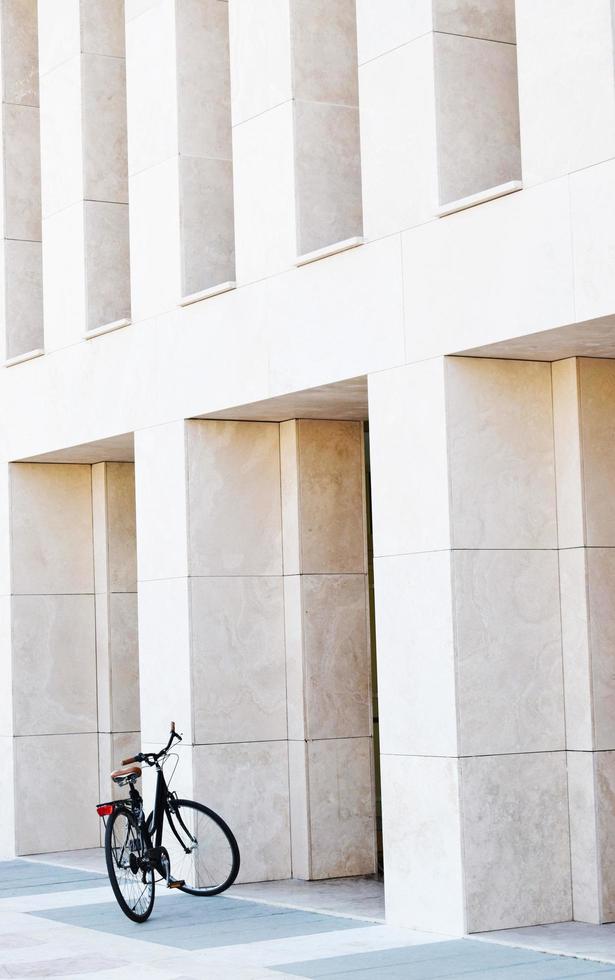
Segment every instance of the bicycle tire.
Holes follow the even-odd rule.
[[[127,863],[133,851],[132,843],[139,843],[142,851],[145,845],[135,815],[122,808],[115,808],[107,822],[105,837],[105,856],[108,874],[114,895],[123,913],[130,919],[138,923],[144,923],[151,915],[155,897],[155,883],[153,870],[133,872]],[[116,825],[121,820],[125,820],[126,826],[123,833]],[[136,896],[133,902],[123,894],[131,892]],[[137,883],[139,878],[145,887],[139,891],[140,887]],[[121,853],[116,857],[115,852],[119,848]],[[120,875],[117,868],[121,868]]]
[[[191,856],[198,852],[196,859],[178,851],[177,840],[168,824],[169,816],[167,812],[165,824],[167,847],[172,854],[171,869],[174,877],[185,882],[179,889],[188,894],[199,897],[214,896],[228,889],[236,880],[240,866],[240,854],[237,842],[232,832],[222,817],[205,805],[189,800],[179,799],[172,802],[171,818],[183,842],[189,846]],[[198,841],[195,848],[177,818],[178,813],[189,832]],[[209,884],[198,883],[199,878],[203,880],[209,877]],[[210,847],[207,859],[203,856]],[[213,871],[214,864],[221,871]],[[195,880],[191,882],[190,878],[191,872]]]

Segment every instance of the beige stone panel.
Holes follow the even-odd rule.
[[[195,576],[212,575],[280,575],[282,571],[281,514],[279,456],[279,427],[273,423],[191,420],[186,425],[188,452],[188,487],[190,514],[189,557],[190,574]]]
[[[111,772],[120,767],[122,759],[134,756],[137,752],[141,750],[140,733],[137,731],[117,734],[100,733],[98,737],[99,743],[99,802],[104,802],[126,797],[126,788],[118,786],[110,777]],[[104,843],[104,829],[101,820],[101,843]]]
[[[80,0],[80,24],[82,52],[90,54],[99,54],[120,59],[124,57],[125,47],[124,0],[105,0],[104,5],[98,0]]]
[[[233,170],[231,161],[223,159],[210,159],[182,156],[179,160],[181,224],[182,295],[189,295],[214,285],[234,280],[234,223],[233,200]],[[216,4],[221,5],[219,0],[213,0]]]
[[[511,44],[515,44],[515,0],[481,0],[480,4],[474,0],[434,0],[433,9],[434,31],[504,42]]]
[[[1,595],[0,600],[0,675],[3,679],[0,685],[0,738],[11,737],[14,733],[14,704],[13,681],[13,651],[11,621],[11,596]]]
[[[357,79],[357,49],[355,0],[338,0],[334,5],[325,0],[291,0],[291,24],[293,48],[293,96],[298,100],[356,107],[358,102]]]
[[[514,45],[451,34],[434,34],[436,105],[436,121],[438,140],[438,180],[440,204],[445,204],[521,177],[516,58],[516,49]]]
[[[94,568],[94,589],[96,593],[106,593],[108,589],[108,536],[106,470],[107,463],[101,462],[92,466],[91,471]]]
[[[365,238],[374,239],[433,219],[437,201],[437,175],[434,82],[434,59],[432,34],[426,34],[412,43],[397,47],[388,54],[364,65],[359,71],[361,159],[363,195],[363,221]]]
[[[55,0],[38,0],[38,23],[39,69],[41,77],[81,52],[80,24],[80,10],[81,0],[65,0],[60,4]]]
[[[559,551],[559,562],[563,659],[566,727],[566,744],[569,749],[580,751],[591,751],[594,747],[594,713],[592,683],[592,669],[590,653],[590,623],[589,619],[587,569],[587,553],[584,548],[563,550]]]
[[[15,840],[15,795],[13,762],[15,741],[12,737],[0,736],[0,783],[4,791],[0,795],[0,860],[11,860],[16,856]]]
[[[114,592],[135,592],[137,587],[136,546],[135,468],[133,463],[110,462],[105,464],[106,470],[107,504],[108,530],[107,529],[109,573],[109,591]]]
[[[375,839],[375,821],[372,756],[373,748],[371,738],[341,738],[306,742],[308,779],[310,834],[310,878],[315,879],[370,874],[376,871]]]
[[[15,726],[16,735],[49,735],[93,732],[97,727],[95,623],[94,597],[85,595],[21,595],[12,598],[13,690]]]
[[[43,220],[43,245],[42,249],[43,275],[44,348],[48,352],[66,347],[81,340],[86,321],[84,211],[84,206],[81,200],[75,204]]]
[[[235,238],[237,282],[247,282],[263,278],[294,266],[297,251],[295,216],[295,182],[293,148],[294,112],[292,103],[285,103],[233,129],[233,155]]]
[[[297,424],[301,572],[306,573],[363,573],[367,571],[365,516],[364,437],[362,422],[337,422],[314,420],[299,420]]]
[[[40,99],[41,103],[40,120],[41,171],[42,215],[47,217],[83,199],[81,91],[81,56],[77,55],[62,63],[57,69],[40,78]]]
[[[368,630],[367,583],[364,575],[302,575],[302,604],[304,647],[304,673],[307,739],[331,739],[349,737],[371,736],[371,669]]]
[[[565,746],[564,709],[557,555],[555,551],[468,551],[454,553],[455,628],[460,755],[479,755],[563,750]]]
[[[559,180],[493,201],[438,221],[432,221],[404,233],[402,240],[405,290],[406,359],[414,361],[449,352],[458,351],[575,321],[568,180]]]
[[[369,375],[368,382],[370,430],[370,450],[374,551],[375,556],[397,555],[450,548],[449,504],[444,369],[441,358],[430,361]]]
[[[194,578],[190,580],[191,604],[194,734],[196,743],[267,741],[287,738],[284,632],[284,600],[282,577],[254,577]]]
[[[570,175],[572,237],[575,272],[575,302],[578,321],[586,320],[611,313],[615,299],[615,290],[610,272],[615,262],[615,236],[612,231],[615,220],[615,201],[611,192],[615,175],[615,162],[611,160]]]
[[[92,536],[91,471],[89,465],[20,463],[11,465],[12,565],[13,593],[18,594],[72,594],[93,592],[93,559]]]
[[[468,358],[451,358],[446,361],[448,416],[448,438],[454,547],[459,548],[556,548],[557,542],[551,375],[548,363]]]
[[[187,470],[185,440],[185,425],[184,420],[135,432],[135,472],[138,581],[182,577],[188,575]]]
[[[570,845],[565,753],[534,752],[526,755],[504,755],[462,759],[460,764],[467,918],[467,932],[475,932],[570,920],[571,916]]]
[[[384,856],[385,870],[385,899],[387,923],[405,928],[433,931],[451,935],[464,934],[465,928],[460,819],[458,761],[450,758],[432,758],[383,755],[381,759]]]
[[[587,553],[587,578],[589,602],[589,622],[591,653],[591,679],[593,694],[593,709],[595,748],[599,750],[615,750],[615,612],[613,608],[613,591],[615,587],[615,548],[588,548]]]
[[[41,238],[41,176],[39,110],[30,106],[4,104],[2,108],[4,165],[3,174],[4,212],[4,238],[9,239],[18,239],[30,242],[38,242]]]
[[[179,191],[179,159],[175,156],[130,178],[130,202],[129,215],[131,306],[132,318],[136,321],[157,316],[162,312],[176,309],[181,293],[181,259]]]
[[[38,106],[38,55],[37,0],[5,0],[2,10],[2,35],[11,42],[3,44],[2,61],[3,89],[3,98],[6,103],[33,106]]]
[[[569,358],[552,363],[553,416],[555,452],[558,543],[560,548],[581,547],[585,542],[584,509],[580,433],[580,416],[578,362],[577,358]]]
[[[111,732],[113,726],[111,710],[112,698],[112,683],[110,653],[109,618],[109,595],[105,593],[95,595],[96,660],[98,732]]]
[[[201,800],[221,815],[233,830],[238,843],[241,856],[241,866],[238,881],[260,881],[289,878],[291,865],[290,845],[288,766],[288,749],[285,741],[224,745],[194,746],[195,799]]]
[[[379,719],[379,735],[382,752],[386,754],[437,756],[455,756],[458,750],[454,647],[452,581],[450,553],[444,551],[427,554],[375,559],[375,598]]]
[[[280,440],[281,488],[283,543],[283,569],[285,575],[298,575],[302,568],[300,528],[298,432],[299,423],[295,420],[289,420],[281,423],[279,428]]]
[[[126,72],[124,59],[119,57],[109,57],[104,54],[84,54],[82,58],[83,140],[84,155],[83,162],[84,184],[84,197],[89,201],[128,203],[128,172],[126,134],[127,130],[126,111]]]
[[[597,805],[594,767],[596,756],[590,752],[567,752],[568,791],[569,800],[573,914],[576,921],[599,923],[601,919],[601,912],[598,829],[596,809]]]
[[[184,0],[176,8],[178,115],[179,145],[182,155],[231,161],[231,129],[228,4],[215,0]]]
[[[615,752],[597,752],[595,767],[598,792],[597,811],[597,819],[600,851],[601,917],[602,922],[615,922],[615,835],[613,818],[615,813]]]
[[[306,716],[306,693],[304,677],[304,614],[302,592],[302,577],[298,575],[285,575],[283,580],[284,596],[284,617],[286,668],[286,688],[288,731],[288,738],[301,741],[307,737]]]
[[[615,155],[615,91],[613,85],[613,40],[610,0],[597,0],[590,4],[580,4],[575,0],[516,0],[517,48],[524,184],[529,185],[588,167]]]
[[[306,880],[310,880],[310,828],[309,824],[310,814],[308,798],[308,768],[307,755],[308,743],[303,740],[291,740],[288,742],[289,766],[290,816],[292,873],[292,877]]]
[[[432,30],[433,20],[432,0],[416,0],[411,5],[405,0],[356,0],[358,59],[360,65],[408,43]]]
[[[295,101],[294,108],[297,233],[297,254],[302,255],[334,243],[362,235],[359,113],[358,108],[312,102]]]
[[[138,603],[139,679],[141,728],[144,742],[151,742],[160,748],[166,741],[172,720],[176,722],[178,731],[183,732],[187,742],[192,742],[192,681],[189,614],[189,585],[187,579],[179,579],[139,582]]]
[[[16,796],[22,803],[19,820],[16,827],[17,853],[21,855],[95,847],[99,846],[99,819],[95,808],[98,792],[98,734],[23,737],[15,740],[15,780]]]
[[[615,545],[615,502],[612,491],[615,475],[615,360],[583,358],[579,362],[581,427],[585,505],[586,542],[589,547],[610,547]]]
[[[4,241],[4,305],[6,329],[6,354],[7,358],[42,347],[43,341],[42,247],[38,241]]]
[[[130,316],[129,220],[128,205],[86,201],[84,205],[87,287],[86,291],[87,305],[87,329],[92,329]]]
[[[137,731],[140,725],[138,629],[137,598],[136,593],[117,593],[109,595],[109,652],[111,679],[111,730],[116,732]]]
[[[11,573],[11,516],[10,512],[11,502],[10,480],[11,464],[3,461],[0,465],[0,596],[12,594]]]
[[[229,5],[229,20],[232,110],[233,126],[292,99],[290,0],[261,0],[257,8],[251,0],[234,0]]]
[[[126,19],[126,71],[128,154],[129,174],[135,175],[164,161],[178,153],[178,122],[175,3],[165,2],[152,5],[140,16]],[[130,197],[132,208],[132,187]]]

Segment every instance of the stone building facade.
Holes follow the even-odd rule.
[[[96,800],[111,793],[107,772],[125,754],[163,744],[171,718],[185,734],[176,781],[228,817],[241,845],[243,881],[374,874],[382,851],[388,922],[438,932],[470,932],[548,922],[615,920],[615,48],[611,0],[37,0],[0,0],[2,136],[0,395],[0,856],[92,847],[100,843]]]

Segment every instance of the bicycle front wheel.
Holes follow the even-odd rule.
[[[169,852],[172,876],[184,882],[180,890],[196,896],[212,896],[220,893],[232,885],[238,874],[240,863],[239,849],[232,831],[220,816],[204,805],[188,800],[169,800],[169,808],[162,841]]]
[[[150,868],[143,869],[142,863],[145,857],[145,845],[135,817],[126,810],[116,808],[108,820],[105,837],[105,857],[111,885],[117,901],[124,914],[132,920],[140,923],[145,921],[151,913],[153,907],[155,894],[154,871]]]

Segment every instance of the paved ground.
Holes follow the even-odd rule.
[[[558,926],[499,934],[498,943],[474,939],[449,939],[389,927],[373,920],[378,917],[356,918],[356,909],[371,913],[380,911],[378,888],[371,882],[319,884],[310,892],[310,886],[287,883],[240,887],[218,898],[200,900],[160,889],[152,917],[143,925],[133,924],[118,911],[105,877],[92,869],[100,866],[99,856],[84,856],[79,867],[22,860],[0,863],[0,978],[61,977],[124,980],[147,977],[169,980],[273,980],[326,977],[338,980],[426,980],[463,977],[467,980],[556,980],[578,977],[615,977],[615,964],[544,953],[534,947],[546,942],[559,949],[579,937],[585,945],[584,955],[593,955],[598,937],[608,957],[612,933],[595,933],[591,927]],[[518,932],[526,934],[525,949],[514,945]],[[310,905],[335,907],[331,911],[306,910]]]

